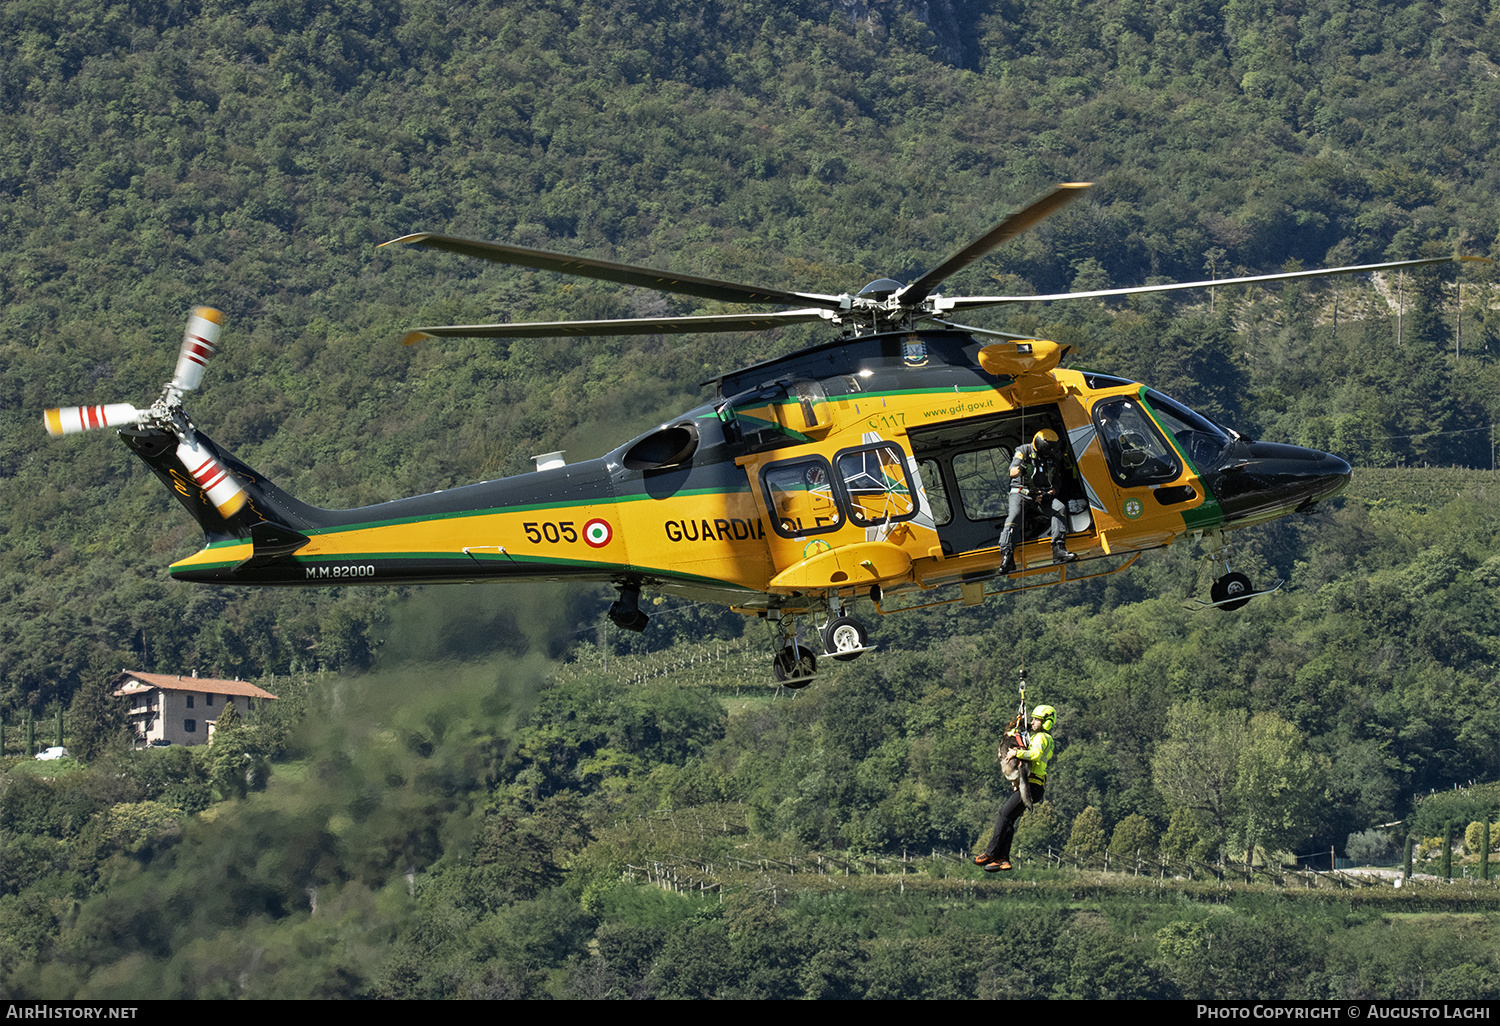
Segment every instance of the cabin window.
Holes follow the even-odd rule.
[[[870,526],[910,519],[915,516],[918,510],[915,494],[903,451],[895,443],[886,442],[841,452],[835,458],[839,479],[853,522],[860,526]]]
[[[781,536],[791,538],[837,530],[843,526],[843,515],[835,495],[832,470],[828,462],[819,455],[767,465],[761,472],[762,490],[771,512],[773,528]]]
[[[952,465],[965,514],[972,522],[1008,516],[1010,486],[1009,469],[1013,454],[1011,447],[1001,446],[954,455]]]

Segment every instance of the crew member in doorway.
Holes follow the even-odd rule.
[[[1024,518],[1028,515],[1051,515],[1051,546],[1054,565],[1072,562],[1078,557],[1066,549],[1065,542],[1068,530],[1067,505],[1058,493],[1063,481],[1062,449],[1057,432],[1043,428],[1035,434],[1031,443],[1023,444],[1016,449],[1009,469],[1010,489],[1008,515],[999,541],[1002,557],[1000,572],[1008,574],[1015,571],[1013,556],[1018,525],[1024,540]]]
[[[987,872],[1011,871],[1010,852],[1018,820],[1027,808],[1043,800],[1049,761],[1053,753],[1052,731],[1055,725],[1056,711],[1050,705],[1037,705],[1032,712],[1029,735],[1023,748],[1016,745],[1020,739],[1013,733],[1007,735],[999,753],[1002,759],[1009,754],[1021,762],[1021,775],[1013,784],[1015,789],[1000,810],[990,841],[984,851],[973,860]]]

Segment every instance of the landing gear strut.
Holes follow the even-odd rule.
[[[1216,579],[1211,587],[1211,602],[1205,603],[1193,599],[1194,604],[1200,608],[1217,608],[1227,612],[1240,609],[1253,598],[1273,593],[1285,583],[1279,579],[1267,589],[1256,590],[1246,575],[1231,570],[1229,563],[1229,547],[1223,540],[1222,535],[1216,534],[1205,537],[1211,559],[1223,561],[1225,573]]]
[[[812,650],[799,643],[794,618],[790,615],[780,615],[775,622],[778,645],[772,661],[773,674],[780,685],[793,690],[806,687],[816,675],[816,657]]]
[[[816,673],[817,654],[798,637],[794,612],[771,609],[768,614],[776,629],[772,669],[777,682],[788,688],[804,687]],[[820,627],[813,623],[824,654],[838,661],[849,661],[875,648],[869,644],[868,631],[861,621],[849,615],[850,607],[835,591],[828,596],[828,621]]]
[[[781,648],[773,658],[773,672],[779,684],[790,689],[799,689],[807,686],[816,674],[816,656],[811,650],[801,645],[793,643]]]

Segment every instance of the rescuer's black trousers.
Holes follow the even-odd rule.
[[[1000,810],[991,839],[983,854],[994,860],[1009,860],[1013,840],[1017,824],[1026,807],[1019,788],[1011,794]],[[1042,800],[1044,787],[1032,781],[1029,786],[1034,805]]]

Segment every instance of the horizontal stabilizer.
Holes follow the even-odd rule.
[[[254,524],[249,531],[254,550],[251,556],[234,567],[235,571],[258,568],[272,563],[291,555],[309,543],[310,539],[306,536],[290,529],[273,523],[262,521]]]

